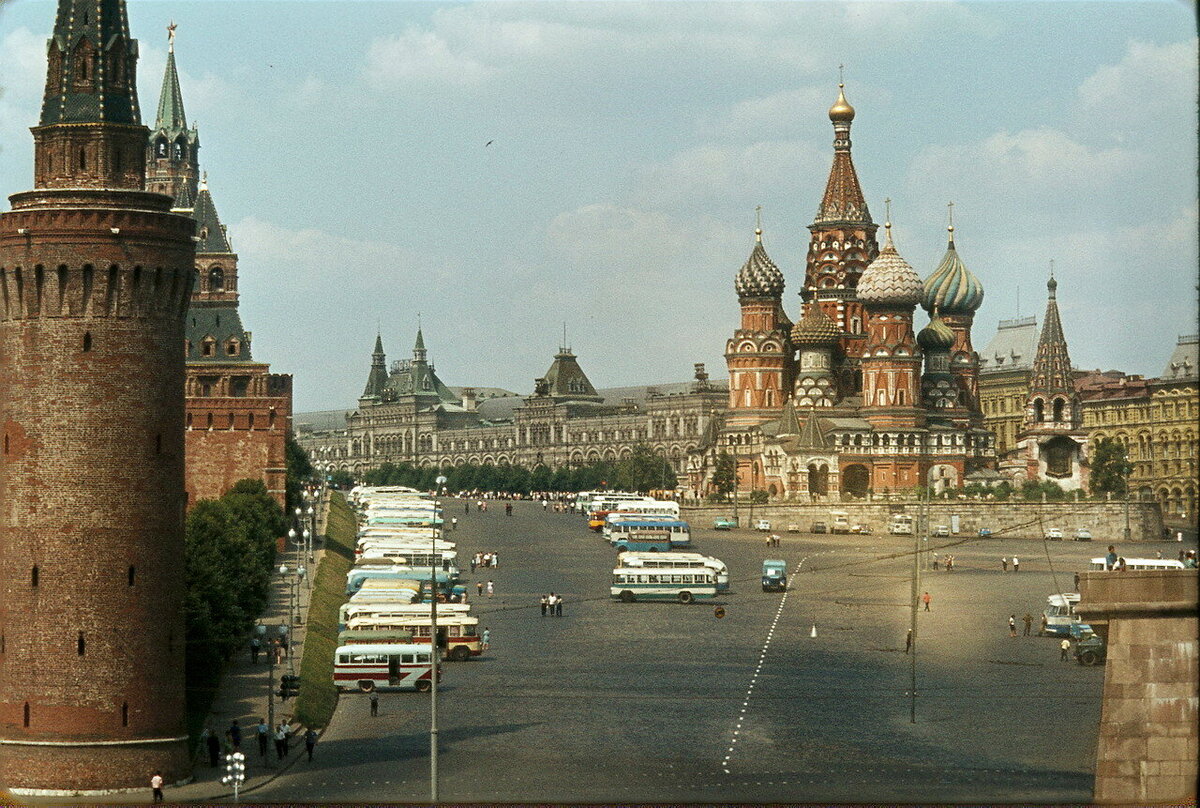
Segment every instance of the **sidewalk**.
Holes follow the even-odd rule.
[[[316,548],[317,538],[325,535],[329,501],[326,493],[318,507],[312,564],[302,559],[303,549],[288,544],[275,560],[294,571],[299,559],[307,569],[305,580],[292,590],[299,593],[296,605],[297,624],[291,627],[291,654],[278,665],[271,666],[266,642],[257,664],[252,664],[248,647],[229,664],[211,708],[207,724],[221,739],[233,720],[237,719],[242,730],[241,750],[246,756],[246,778],[239,790],[241,796],[269,782],[306,756],[303,739],[304,727],[294,724],[287,758],[277,761],[273,738],[274,728],[282,721],[290,721],[294,700],[280,701],[277,695],[281,675],[291,673],[298,674],[303,652],[311,584],[324,551]],[[193,764],[193,781],[183,786],[168,786],[163,792],[167,802],[196,802],[232,800],[233,789],[220,781],[225,774],[223,756],[216,768],[210,768],[206,749],[198,748]],[[277,571],[273,577],[269,603],[259,623],[267,627],[266,640],[278,635],[278,626],[287,625],[291,606],[289,589],[290,571],[286,581]],[[259,755],[256,728],[260,718],[268,718],[268,693],[274,699],[274,723],[265,759]]]

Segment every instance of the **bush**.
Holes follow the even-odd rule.
[[[755,490],[750,493],[750,502],[754,504],[766,504],[769,500],[769,493],[765,490]]]

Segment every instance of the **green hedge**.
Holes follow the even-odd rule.
[[[294,717],[303,725],[313,727],[327,727],[337,704],[338,692],[332,680],[334,654],[337,646],[339,608],[345,601],[346,576],[352,564],[357,531],[354,513],[340,492],[331,491],[323,556],[314,579],[300,669],[301,687],[294,708]]]

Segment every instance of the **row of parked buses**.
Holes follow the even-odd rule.
[[[1043,611],[1041,633],[1045,635],[1079,637],[1090,632],[1090,626],[1083,623],[1075,608],[1082,598],[1078,592],[1053,593],[1047,597],[1047,608]],[[1157,570],[1180,569],[1185,567],[1184,563],[1174,559],[1123,558],[1124,569],[1139,570]],[[1115,566],[1104,557],[1091,558],[1089,571],[1113,571]]]
[[[435,649],[437,659],[465,660],[482,652],[477,617],[472,616],[458,567],[455,544],[445,540],[442,533],[443,515],[440,506],[430,495],[409,488],[392,486],[384,487],[358,487],[351,492],[351,500],[357,509],[359,525],[354,564],[347,574],[345,591],[348,599],[339,609],[339,643],[335,652],[334,683],[341,689],[356,689],[367,692],[379,689],[430,690],[434,673]],[[435,610],[437,628],[435,637],[433,627]]]
[[[602,534],[618,554],[610,586],[611,597],[624,602],[665,600],[689,603],[698,600],[712,599],[729,588],[728,568],[719,559],[688,551],[691,545],[690,525],[681,519],[678,502],[655,499],[638,494],[606,491],[581,493],[576,500],[576,511],[587,515],[589,528]]]

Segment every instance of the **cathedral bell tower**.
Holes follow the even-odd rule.
[[[802,298],[807,304],[815,300],[842,332],[840,351],[853,360],[861,356],[865,338],[865,316],[856,291],[860,276],[879,253],[876,237],[877,225],[873,222],[852,160],[850,130],[855,114],[854,108],[846,101],[843,84],[839,84],[838,99],[828,112],[834,128],[834,159],[817,215],[810,227],[810,242],[806,260],[806,272]],[[848,395],[856,391],[857,380],[848,377],[840,380],[843,394]],[[853,375],[853,361],[846,368]]]
[[[141,126],[135,87],[137,43],[130,38],[124,0],[59,0],[54,31],[47,47],[48,70],[40,122],[32,131],[35,143],[34,190],[11,195],[12,210],[0,215],[0,476],[0,697],[0,783],[13,794],[71,795],[145,788],[147,773],[159,770],[167,781],[182,779],[189,771],[184,693],[185,634],[182,608],[184,572],[184,321],[192,285],[195,225],[190,218],[170,212],[171,198],[144,190],[146,127]]]
[[[197,130],[187,124],[174,54],[175,23],[168,25],[168,53],[156,122],[147,146],[147,189],[170,196],[175,200],[174,207],[189,210],[195,206],[198,192],[199,170],[198,153],[200,146]]]
[[[731,428],[745,428],[778,417],[790,392],[791,382],[789,365],[793,350],[790,341],[791,324],[783,310],[781,299],[784,287],[783,275],[766,253],[762,243],[762,229],[757,227],[755,247],[734,280],[741,310],[741,326],[727,343],[725,356],[729,372],[729,411],[726,423]]]

